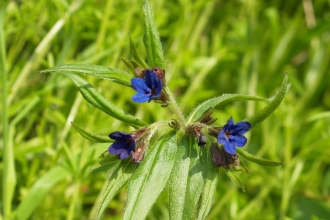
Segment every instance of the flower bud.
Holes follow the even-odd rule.
[[[145,146],[146,146],[145,142],[143,142],[140,147],[135,150],[135,152],[132,152],[130,156],[130,161],[133,163],[137,164],[141,162],[142,161],[143,161],[145,153]]]
[[[213,164],[217,167],[219,167],[224,166],[225,162],[225,159],[223,153],[219,147],[217,143],[212,143],[210,147],[211,153]]]
[[[238,157],[235,153],[234,155],[232,154],[227,153],[222,146],[220,148],[219,145],[216,143],[212,143],[210,147],[212,159],[213,162],[216,167],[220,167],[222,166],[226,169],[232,169],[239,166],[240,164],[240,162]]]

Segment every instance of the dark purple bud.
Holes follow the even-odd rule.
[[[225,165],[225,159],[222,151],[219,147],[217,143],[212,143],[210,147],[213,164],[217,167],[220,167]]]
[[[210,147],[211,152],[212,160],[215,166],[218,167],[222,166],[226,169],[233,169],[239,166],[240,164],[240,162],[238,156],[235,154],[233,155],[226,152],[222,146],[220,148],[219,145],[216,143],[212,143]]]
[[[202,132],[202,131],[201,127],[197,126],[193,126],[193,130],[197,139],[196,140],[197,145],[201,147],[205,147],[206,143],[207,142],[206,137]]]

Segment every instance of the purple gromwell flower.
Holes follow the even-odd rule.
[[[135,145],[136,145],[134,137],[130,134],[128,134],[124,132],[114,132],[109,135],[109,137],[114,140],[116,141],[108,148],[110,154],[118,155],[121,160],[122,160],[130,156],[133,151],[134,153],[135,149]]]
[[[131,85],[133,89],[137,91],[137,95],[136,93],[132,98],[132,101],[135,102],[141,103],[145,102],[149,102],[154,99],[156,99],[161,96],[162,86],[162,80],[158,78],[156,74],[151,70],[146,69],[145,79],[139,78],[135,78],[131,79]]]
[[[242,135],[246,133],[246,132],[250,130],[251,126],[252,125],[248,122],[240,122],[234,125],[234,121],[231,116],[227,123],[224,127],[219,133],[217,138],[219,144],[223,144],[226,152],[233,155],[236,154],[236,146],[238,147],[242,147],[246,144],[247,140],[248,139]]]

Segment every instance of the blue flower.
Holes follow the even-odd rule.
[[[130,134],[128,134],[124,132],[114,132],[109,135],[109,137],[114,140],[116,141],[108,148],[110,154],[112,154],[120,156],[121,161],[122,160],[130,156],[131,152],[134,152],[135,150],[135,145],[136,145],[134,137]]]
[[[158,78],[156,74],[151,70],[146,69],[145,79],[139,78],[135,78],[131,79],[131,85],[133,89],[137,91],[137,95],[136,93],[132,98],[132,101],[135,102],[141,103],[146,102],[150,102],[151,100],[156,99],[161,95],[162,87],[162,80]]]
[[[234,125],[234,121],[231,116],[227,123],[224,127],[219,133],[217,138],[219,144],[223,144],[226,152],[233,155],[236,154],[236,146],[238,147],[242,147],[246,144],[247,140],[248,139],[242,135],[246,133],[246,132],[250,130],[251,126],[252,125],[248,122],[240,122]]]

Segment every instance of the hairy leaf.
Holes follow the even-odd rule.
[[[195,121],[200,117],[209,109],[214,107],[220,104],[224,104],[230,101],[268,101],[268,99],[256,96],[245,95],[237,94],[224,94],[224,95],[207,100],[200,104],[194,109],[191,112],[187,118],[188,123],[191,123]]]
[[[73,122],[71,122],[73,126],[83,137],[92,142],[101,143],[110,143],[114,141],[108,137],[109,136],[101,135],[87,131],[82,128],[75,123]]]
[[[121,164],[117,168],[112,174],[109,179],[108,184],[105,190],[101,199],[95,219],[98,220],[100,219],[102,214],[108,205],[109,203],[118,192],[127,182],[131,177],[137,166],[137,165],[132,163],[128,160],[124,160],[126,161],[121,161]]]
[[[238,186],[242,189],[243,192],[245,192],[245,190],[244,186],[242,182],[235,171],[227,170],[226,169],[226,173],[231,180]]]
[[[168,180],[174,164],[178,147],[176,143],[176,132],[171,132],[161,137],[154,146],[150,146],[151,149],[142,163],[133,175],[129,183],[128,195],[127,202],[124,214],[123,219],[144,219],[160,194],[163,190]]]
[[[200,147],[197,146],[194,139],[184,136],[178,146],[178,152],[173,172],[172,172],[169,183],[169,209],[170,219],[192,219],[196,218],[197,212],[197,207],[204,185],[204,167],[201,163],[200,158]]]
[[[148,66],[144,60],[140,55],[137,50],[133,41],[130,35],[129,34],[130,46],[130,50],[133,57],[138,65],[142,68],[148,68]]]
[[[203,171],[205,175],[203,175],[204,177],[204,184],[201,195],[199,203],[197,215],[197,219],[204,220],[208,214],[209,213],[213,203],[213,198],[216,191],[216,187],[218,182],[219,172],[219,168],[215,167],[213,164],[209,150],[206,148],[201,148],[202,153],[201,160],[202,163],[204,167]]]
[[[87,101],[95,107],[99,109],[117,119],[127,123],[128,124],[136,127],[140,127],[148,124],[138,119],[132,115],[128,113],[114,105],[100,94],[99,94],[93,86],[86,81],[80,77],[72,73],[66,72],[59,72],[62,74],[70,78],[76,85],[78,89],[82,95],[85,99]]]
[[[282,101],[287,91],[288,85],[288,74],[285,74],[281,87],[279,91],[276,95],[274,99],[265,107],[258,112],[253,116],[247,119],[243,120],[244,121],[248,121],[252,126],[252,128],[258,125],[259,124],[273,113],[280,104]]]
[[[90,171],[94,173],[96,172],[105,171],[112,169],[116,166],[121,162],[118,158],[118,157],[114,155],[109,154],[103,158],[99,161],[95,165],[91,167]]]
[[[258,157],[254,155],[250,154],[247,152],[239,148],[237,148],[237,153],[248,160],[255,163],[265,166],[279,166],[284,164],[283,162],[279,162],[273,161],[266,159]]]
[[[64,64],[66,65],[62,65],[51,68],[41,71],[39,72],[41,73],[58,72],[58,73],[67,72],[92,76],[103,79],[111,81],[127,86],[131,86],[131,82],[130,81],[133,76],[125,71],[114,68],[103,66],[96,65],[82,64]]]
[[[143,37],[145,47],[146,49],[148,66],[152,68],[157,66],[163,69],[165,69],[165,67],[164,56],[159,34],[153,18],[153,14],[148,0],[144,0],[143,3],[144,26],[144,39]]]

